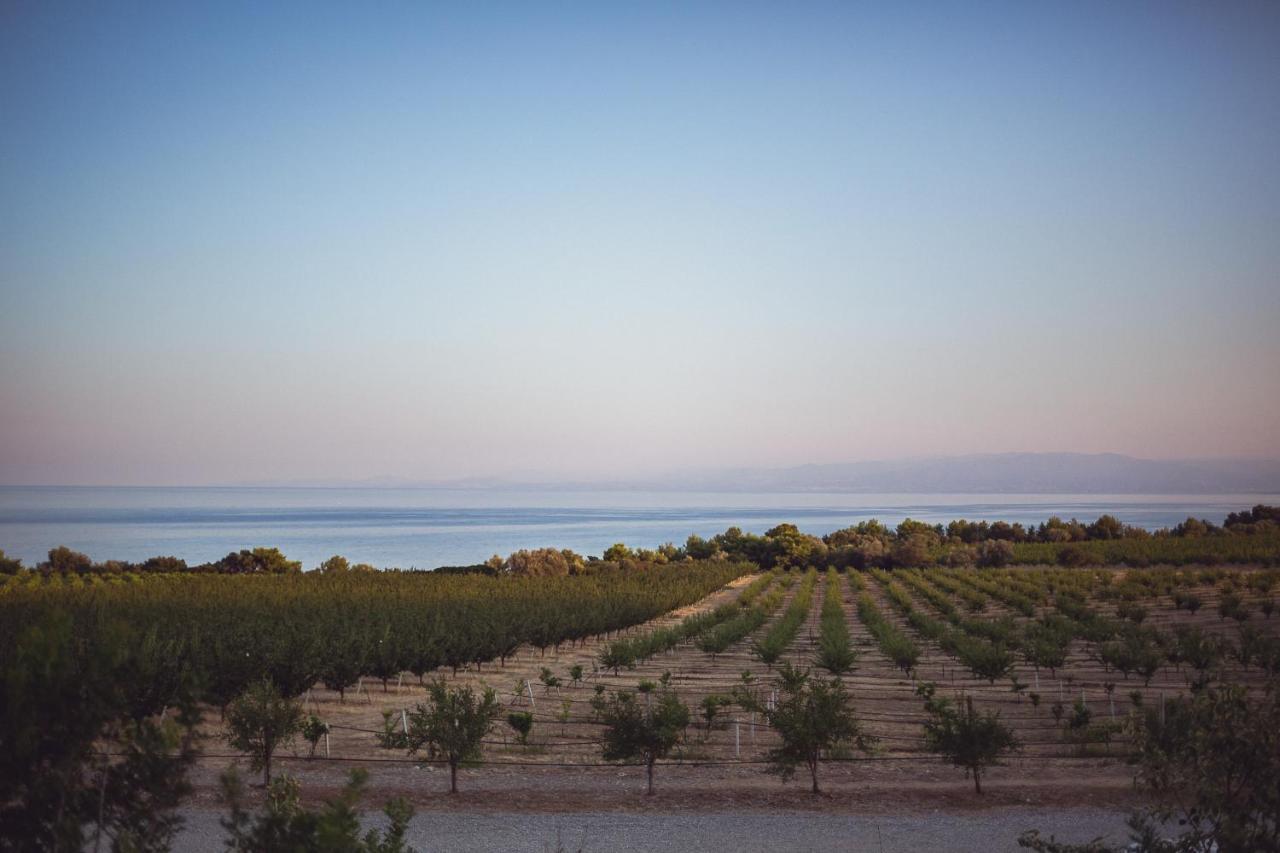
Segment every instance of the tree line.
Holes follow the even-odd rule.
[[[1174,526],[1153,531],[1124,523],[1107,513],[1088,523],[1055,516],[1038,525],[960,519],[932,525],[908,518],[892,529],[873,518],[819,537],[804,533],[794,524],[782,523],[758,536],[733,526],[709,539],[691,534],[682,547],[669,542],[652,549],[634,549],[617,542],[598,557],[550,547],[518,550],[504,558],[495,554],[483,563],[435,568],[438,573],[559,577],[711,559],[752,562],[763,568],[882,568],[930,566],[996,566],[1056,563],[1066,566],[1120,564],[1141,567],[1158,563],[1184,564],[1251,563],[1280,566],[1280,507],[1259,504],[1248,510],[1228,514],[1221,525],[1190,517]],[[290,560],[276,548],[241,549],[215,561],[192,565],[175,556],[157,556],[138,562],[115,560],[95,562],[87,555],[59,545],[32,570],[44,574],[198,573],[203,574],[287,574],[303,572],[302,563]],[[327,574],[376,571],[374,566],[335,555],[316,566],[316,571]],[[0,575],[24,572],[23,563],[0,552]]]
[[[1260,505],[1248,511],[1230,514],[1221,526],[1194,517],[1170,528],[1153,531],[1123,523],[1109,514],[1088,523],[1054,517],[1035,527],[1017,523],[958,520],[942,525],[907,519],[892,528],[872,519],[820,536],[803,533],[795,524],[780,524],[757,536],[734,527],[709,539],[691,535],[682,550],[686,557],[751,560],[764,568],[822,568],[853,569],[943,566],[997,567],[1010,565],[1057,564],[1068,566],[1119,564],[1142,567],[1159,563],[1185,564],[1250,563],[1280,566],[1280,508]]]

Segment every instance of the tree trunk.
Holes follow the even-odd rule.
[[[450,794],[457,794],[457,772],[458,766],[456,761],[450,761],[451,779],[451,787]]]
[[[654,759],[650,758],[647,763],[647,795],[654,795],[653,779]]]
[[[975,790],[976,794],[981,795],[982,792],[980,782],[980,774],[978,770],[974,768],[973,775]]]
[[[810,761],[810,767],[812,782],[812,788],[811,793],[815,795],[820,793],[818,781],[818,761],[815,759]]]
[[[109,771],[109,765],[104,765],[100,785],[98,801],[97,822],[94,845],[94,853],[98,853],[103,832],[103,827],[105,807],[105,797],[107,782],[107,775]]]
[[[264,773],[263,782],[264,788],[269,787],[271,772],[271,764],[272,756],[270,751],[267,751],[265,755],[264,764]]]

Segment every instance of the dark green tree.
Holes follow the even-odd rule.
[[[135,717],[118,675],[129,656],[122,639],[130,634],[122,625],[94,629],[95,642],[84,643],[67,613],[53,609],[8,641],[0,658],[0,851],[82,851],[90,841],[105,840],[116,850],[165,851],[181,822],[174,810],[189,791],[186,775],[194,761],[198,713],[185,688],[175,693],[170,714]]]

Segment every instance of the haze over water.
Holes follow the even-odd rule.
[[[1130,524],[1153,528],[1173,525],[1191,515],[1220,523],[1225,514],[1261,503],[1280,504],[1280,495],[1002,495],[762,493],[353,488],[207,487],[0,487],[0,549],[34,566],[53,546],[66,545],[98,559],[138,560],[157,555],[176,555],[195,565],[243,548],[274,545],[309,569],[335,553],[380,567],[424,568],[475,563],[522,548],[552,546],[597,555],[615,541],[642,548],[683,541],[692,533],[708,537],[733,525],[758,534],[781,522],[793,522],[817,536],[873,517],[893,526],[907,516],[935,524],[962,518],[1037,524],[1053,515],[1091,520],[1107,512]]]

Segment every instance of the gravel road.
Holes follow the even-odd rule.
[[[976,814],[920,814],[888,816],[769,813],[648,814],[578,813],[564,815],[433,813],[416,815],[410,827],[410,843],[421,853],[441,851],[534,851],[550,853],[612,853],[616,851],[768,851],[870,851],[888,853],[929,850],[978,851],[989,853],[1019,850],[1016,839],[1025,829],[1036,828],[1063,841],[1080,843],[1102,835],[1114,843],[1126,838],[1125,813],[1090,809],[1000,809]],[[186,812],[186,828],[173,849],[183,852],[223,851],[223,835],[217,812],[195,810]],[[370,826],[381,823],[378,816],[369,818]]]

